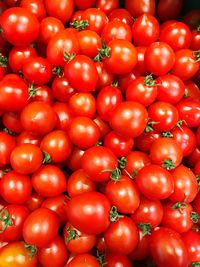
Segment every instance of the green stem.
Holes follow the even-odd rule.
[[[120,214],[119,214],[117,210],[117,207],[116,206],[112,206],[110,212],[110,221],[112,222],[116,222],[119,218],[123,218],[125,216]]]
[[[0,233],[3,233],[7,227],[7,226],[11,226],[13,225],[11,217],[9,215],[8,211],[5,209],[1,211],[0,214],[0,221],[2,221],[2,227],[0,231]]]
[[[37,250],[36,246],[27,244],[26,242],[25,244],[25,248],[29,251],[30,251],[29,255],[32,259],[34,257],[37,252]]]
[[[144,237],[146,235],[151,235],[151,224],[149,223],[144,223],[142,222],[138,224],[138,226],[142,231],[142,236]]]
[[[110,57],[110,54],[111,48],[110,48],[106,46],[106,42],[104,40],[102,43],[102,48],[98,49],[98,52],[97,56],[94,57],[94,61],[97,62],[97,61],[99,62],[106,58]]]
[[[76,18],[74,21],[70,23],[71,26],[77,30],[84,30],[87,26],[88,28],[89,22],[88,24],[88,20],[82,20],[78,21]]]
[[[51,158],[50,154],[45,151],[43,151],[43,159],[42,164],[51,163]]]
[[[66,231],[68,234],[68,236],[65,241],[67,245],[69,242],[69,241],[73,240],[79,237],[78,232],[77,234],[76,230],[68,228],[67,227]]]
[[[170,159],[166,160],[164,160],[162,164],[162,167],[168,170],[171,170],[175,168],[175,166],[172,160]]]

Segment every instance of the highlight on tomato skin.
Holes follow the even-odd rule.
[[[200,7],[196,1],[169,0],[5,0],[0,2],[0,267],[151,267],[200,267],[200,123]]]

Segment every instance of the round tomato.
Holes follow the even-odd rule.
[[[126,9],[130,12],[133,17],[137,17],[145,13],[149,14],[154,15],[156,7],[155,4],[155,0],[138,1],[136,0],[125,0],[125,5]]]
[[[158,15],[161,20],[163,21],[170,20],[176,18],[177,18],[180,13],[182,8],[183,2],[182,0],[159,0],[157,8]]]
[[[189,261],[194,263],[195,265],[195,262],[200,262],[200,236],[199,232],[198,232],[194,230],[190,230],[187,232],[182,234],[181,237],[188,251],[189,257]]]
[[[44,3],[39,0],[21,0],[20,3],[20,7],[22,7],[28,10],[37,17],[40,22],[44,17],[45,19],[46,13],[46,12],[45,8]]]
[[[10,157],[11,153],[15,147],[16,145],[15,139],[10,135],[2,131],[0,131],[0,163],[0,167],[3,167],[9,164],[10,162]]]
[[[110,253],[112,252],[108,253],[107,254],[105,258],[106,263],[105,263],[104,267],[114,267],[118,265],[121,266],[126,267],[130,267],[132,266],[131,262],[128,257],[128,256],[121,254]]]
[[[84,267],[100,267],[100,263],[99,262],[95,257],[90,254],[86,253],[78,255],[77,255],[70,260],[65,266],[66,267],[82,267],[84,264]]]

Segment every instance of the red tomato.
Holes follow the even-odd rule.
[[[71,154],[70,155],[67,161],[67,165],[69,169],[74,171],[80,169],[81,167],[81,159],[85,151],[80,149],[75,146],[74,147]]]
[[[52,83],[52,90],[54,98],[60,102],[68,102],[71,96],[75,94],[76,92],[76,90],[71,86],[66,78],[61,76],[62,77],[59,76],[55,77]]]
[[[9,164],[10,162],[10,157],[11,153],[15,147],[16,145],[16,143],[14,137],[2,131],[0,131],[0,163],[0,167],[3,167]]]
[[[174,191],[174,185],[173,176],[168,171],[161,167],[157,165],[150,164],[150,165],[145,166],[140,170],[139,171],[136,176],[136,182],[141,193],[146,197],[153,200],[156,200],[168,198]]]
[[[149,14],[154,15],[156,6],[155,5],[155,0],[147,0],[143,1],[131,0],[125,0],[125,5],[126,9],[130,12],[133,17],[138,17],[144,13],[145,13]]]
[[[29,87],[29,93],[31,97],[31,101],[42,101],[48,104],[52,105],[54,101],[53,94],[52,90],[48,86],[44,85],[38,86],[37,85],[33,86],[32,83]]]
[[[109,21],[114,21],[112,20],[124,22],[125,23],[129,25],[130,27],[133,23],[133,19],[129,11],[123,8],[117,8],[115,9],[108,15]],[[108,2],[107,0],[106,3]]]
[[[94,120],[95,122],[98,126],[100,130],[101,138],[103,139],[111,130],[111,129],[108,123],[101,119],[101,117],[97,115]]]
[[[97,1],[96,5],[98,9],[99,7],[104,13],[109,14],[110,14],[111,11],[116,9],[119,8],[119,0],[97,0]]]
[[[66,191],[67,186],[66,179],[64,173],[59,167],[52,165],[48,164],[50,165],[45,165],[41,166],[36,172],[35,171],[32,177],[32,184],[35,191],[45,197],[53,197],[57,196]]]
[[[108,70],[103,62],[95,62],[96,67],[99,77],[97,84],[96,89],[98,89],[98,90],[107,86],[108,86],[113,83],[114,79],[114,74],[113,74]]]
[[[15,133],[19,133],[23,131],[23,128],[21,124],[20,117],[20,112],[10,112],[6,111],[8,112],[4,112],[2,116],[2,119],[3,125],[6,127],[5,132],[7,128],[9,134],[11,130],[11,135],[13,131],[14,135]]]
[[[41,142],[41,138],[37,136],[33,135],[26,131],[23,131],[16,137],[17,145],[27,144],[26,143],[35,145],[39,146]]]
[[[175,267],[188,267],[188,255],[187,250],[182,240],[178,234],[173,230],[168,228],[162,227],[160,227],[153,232],[150,239],[150,247],[152,256],[154,260],[154,261],[158,267],[168,266]]]
[[[19,46],[23,46],[28,44],[36,40],[38,36],[39,32],[39,22],[35,16],[28,10],[24,8],[18,7],[13,7],[4,11],[2,15],[1,14],[1,19],[0,23],[4,33],[5,39],[13,45]]]
[[[189,257],[189,261],[192,262],[199,262],[200,260],[200,234],[194,230],[190,230],[187,232],[182,234],[181,237],[188,251]]]
[[[53,241],[50,242],[47,246],[40,248],[39,249],[37,254],[38,256],[38,260],[42,265],[44,267],[63,267],[63,265],[67,262],[68,256],[68,252],[65,245],[64,241],[60,236],[56,236]]]
[[[134,139],[134,143],[136,147],[136,148],[140,149],[140,150],[145,152],[149,152],[152,144],[154,141],[160,138],[161,138],[161,133],[157,131],[154,130],[150,127],[151,130],[146,132],[146,130],[139,136]],[[146,129],[148,129],[149,126],[148,125]]]
[[[76,255],[72,260],[67,263],[64,267],[82,267],[84,265],[86,267],[100,267],[100,263],[99,262],[95,257],[90,254],[84,253],[85,254]]]
[[[89,192],[79,195],[75,196],[69,201],[68,210],[68,214],[67,212],[69,222],[76,228],[80,231],[89,234],[99,234],[104,232],[108,227],[110,223],[109,216],[111,206],[106,196],[98,192]]]
[[[197,28],[197,30],[193,30],[192,33],[192,38],[190,48],[191,49],[194,51],[197,51],[200,47],[200,34],[198,30]]]
[[[157,12],[160,19],[163,21],[169,20],[177,18],[181,11],[183,2],[182,0],[159,0],[157,8]]]
[[[34,246],[40,247],[44,247],[54,240],[57,235],[58,230],[59,226],[59,222],[56,213],[46,208],[38,208],[38,209],[32,212],[27,218],[24,223],[23,228],[23,237],[25,241],[29,244],[36,245]]]
[[[44,17],[45,19],[46,13],[45,7],[43,2],[39,0],[21,0],[20,3],[20,7],[24,8],[28,10],[37,17],[40,22]]]
[[[137,48],[136,46],[137,56],[137,63],[135,67],[135,70],[138,70],[141,76],[142,75],[147,75],[148,73],[146,65],[144,61],[146,51],[147,47],[142,47],[138,46]]]
[[[12,170],[3,175],[3,176],[0,181],[0,189],[1,195],[6,202],[13,204],[24,204],[29,198],[31,194],[32,188],[31,180],[29,176],[23,175],[20,174],[13,170]]]
[[[35,192],[32,192],[32,193],[29,198],[25,204],[25,205],[31,212],[41,207],[41,205],[44,200],[44,198],[40,195]]]
[[[83,1],[79,0],[74,0],[75,4],[78,9],[83,9],[83,10],[91,7],[94,6],[94,5],[96,1],[94,0],[87,0]]]
[[[107,267],[114,267],[118,265],[121,266],[126,267],[130,267],[132,266],[131,262],[128,257],[129,256],[127,256],[123,254],[117,254],[113,253],[109,252],[111,253],[107,253],[105,259],[106,262],[104,266]]]

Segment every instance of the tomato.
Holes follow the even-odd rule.
[[[83,265],[83,263],[85,267],[100,267],[100,263],[99,262],[95,257],[90,254],[85,253],[83,254],[77,255],[70,261],[64,266],[67,267],[82,267]]]
[[[50,242],[47,246],[40,248],[39,249],[37,254],[38,256],[38,260],[42,265],[44,267],[63,267],[63,266],[66,262],[68,258],[68,253],[65,244],[63,240],[60,236],[56,236],[54,240]]]
[[[122,157],[127,156],[132,149],[134,144],[134,140],[131,138],[126,138],[117,134],[113,131],[110,131],[104,138],[104,146],[107,147],[112,150],[112,151],[116,156],[117,157]]]
[[[10,162],[10,157],[11,153],[15,147],[16,145],[15,139],[10,135],[2,131],[0,131],[0,163],[0,167],[3,167],[9,164]]]
[[[126,100],[129,101],[135,101],[145,106],[148,106],[154,102],[157,96],[157,86],[153,84],[150,83],[152,82],[148,80],[148,76],[146,77],[140,76],[138,77],[130,83],[126,91]]]
[[[82,10],[83,8],[83,10],[91,7],[94,6],[94,5],[96,1],[94,0],[86,0],[83,2],[80,0],[74,0],[75,4],[77,8]]]
[[[68,104],[59,102],[55,102],[57,103],[54,103],[53,108],[57,115],[57,121],[55,129],[60,130],[66,131],[67,130],[70,123],[74,117],[74,115]]]
[[[145,13],[149,14],[154,15],[156,6],[155,5],[155,0],[151,0],[139,1],[139,2],[136,0],[126,0],[125,2],[125,6],[128,11],[130,12],[133,17],[138,17],[144,13]]]
[[[139,239],[139,235],[138,230],[134,222],[129,217],[125,216],[121,218],[117,219],[117,221],[111,223],[107,230],[104,233],[105,242],[108,249],[110,251],[114,253],[118,253],[127,254],[131,253],[137,246]]]
[[[25,221],[29,214],[29,210],[25,207],[20,205],[11,205],[11,204],[6,206],[1,210],[0,215],[1,218],[0,223],[0,227],[1,231],[0,236],[0,240],[3,241],[10,242],[20,240],[22,237],[22,233],[23,225]]]
[[[86,149],[91,147],[95,145],[98,141],[100,137],[100,131],[98,125],[91,119],[87,117],[82,116],[78,116],[74,118],[69,125],[68,129],[68,133],[69,137],[73,144],[82,149]]]
[[[67,204],[68,200],[66,196],[64,195],[58,195],[60,196],[52,197],[48,198],[43,201],[41,207],[50,209],[51,210],[58,214],[60,225],[62,226],[66,223],[67,219],[66,212],[67,208]]]
[[[65,63],[64,54],[65,52],[70,53],[79,53],[79,45],[78,40],[75,34],[69,29],[64,29],[64,30],[57,32],[49,41],[47,45],[47,58],[52,65],[55,66],[64,67]]]
[[[44,198],[40,195],[35,192],[32,192],[32,193],[29,198],[25,204],[25,205],[31,212],[41,207],[41,205],[44,200]]]
[[[37,136],[33,135],[26,131],[23,131],[16,137],[17,145],[27,144],[26,143],[35,145],[39,146],[41,142],[41,138]]]
[[[48,12],[49,17],[54,17],[62,21],[63,25],[64,24],[69,21],[72,14],[73,14],[74,8],[74,1],[72,0],[64,0],[60,1],[56,0],[56,1],[49,0],[45,0],[44,3],[46,8],[47,14]]]
[[[173,177],[174,183],[174,191],[169,198],[172,202],[182,202],[185,200],[186,203],[188,203],[192,202],[195,198],[197,194],[198,190],[198,186],[196,178],[194,174],[190,169],[183,165],[180,165],[171,172]]]
[[[132,34],[131,29],[129,25],[124,23],[125,22],[117,21],[113,20],[113,21],[108,22],[105,26],[102,32],[101,36],[102,40],[104,40],[107,44],[111,41],[115,39],[121,39],[126,40],[130,42],[132,41]]]
[[[59,76],[55,77],[52,83],[52,90],[54,98],[60,102],[68,102],[71,96],[75,94],[76,92],[76,90],[72,87],[71,86],[66,78],[61,76],[62,77]]]
[[[198,127],[200,124],[200,104],[198,100],[197,99],[193,99],[188,98],[181,100],[176,106],[176,107],[179,113],[179,118],[185,122],[188,127]]]
[[[53,108],[48,104],[44,102],[40,101],[36,101],[31,103],[30,103],[22,110],[21,115],[21,121],[23,128],[33,134],[38,135],[44,135],[50,132],[55,127],[57,118],[56,114]]]
[[[167,43],[161,42],[154,42],[148,47],[145,53],[145,63],[147,66],[148,71],[153,74],[158,76],[167,74],[172,68],[174,66],[175,60],[175,55],[172,49]]]
[[[82,194],[82,193],[95,191],[96,187],[96,186],[95,182],[90,179],[83,169],[79,169],[75,171],[69,176],[67,183],[67,187],[68,195],[71,197]]]
[[[182,234],[181,237],[188,251],[189,257],[189,261],[192,262],[199,262],[200,260],[200,234],[194,230],[189,230],[189,231]]]
[[[25,60],[33,56],[36,56],[37,54],[35,49],[29,45],[25,45],[27,46],[14,46],[11,50],[9,54],[8,61],[9,61],[9,65],[11,68],[13,72],[17,72],[22,71],[23,63],[24,65]]]
[[[32,184],[35,191],[45,197],[53,197],[57,196],[66,191],[67,184],[66,183],[66,178],[63,171],[59,168],[56,166],[52,165],[48,164],[50,165],[45,165],[41,166],[36,172],[35,171],[32,177]]]
[[[141,196],[140,203],[138,208],[131,216],[131,217],[136,224],[138,225],[142,223],[149,224],[150,224],[151,229],[155,228],[156,227],[161,223],[163,216],[163,207],[160,201],[158,200],[152,200],[147,198],[143,196]]]
[[[54,240],[57,235],[58,230],[59,226],[59,222],[56,213],[46,208],[38,208],[38,209],[32,212],[26,219],[23,226],[23,237],[25,241],[29,244],[30,244],[34,245],[38,247],[42,247],[47,246],[50,242]]]
[[[37,18],[40,22],[44,17],[45,19],[46,13],[46,12],[45,8],[44,3],[39,0],[21,0],[20,3],[20,7],[24,8],[28,10],[37,17]]]
[[[56,163],[63,161],[64,161],[68,158],[72,151],[72,144],[66,132],[59,130],[55,131],[53,131],[44,136],[44,137],[42,140],[41,145],[40,147],[42,151],[47,153],[51,156],[50,157],[51,162]]]
[[[3,175],[3,176],[0,181],[0,189],[1,195],[5,201],[6,200],[8,203],[15,204],[24,204],[29,198],[31,194],[32,188],[30,177],[25,175],[22,175],[13,170],[12,170]]]
[[[103,62],[95,62],[95,64],[99,77],[97,84],[96,89],[98,89],[98,90],[109,85],[113,83],[114,79],[114,74],[113,74],[108,70]]]
[[[32,83],[29,87],[29,93],[31,97],[31,101],[42,101],[48,104],[52,105],[54,101],[52,90],[48,86],[44,85],[38,86],[37,85],[33,86]]]
[[[33,144],[21,144],[23,145],[16,146],[13,150],[10,157],[10,161],[12,168],[16,171],[21,174],[29,174],[33,173],[37,170],[39,169],[39,168],[42,164],[43,159],[43,155],[42,152],[39,147]]]
[[[96,87],[98,79],[98,75],[95,64],[94,63],[90,58],[84,55],[77,55],[65,65],[64,70],[64,74],[67,79],[72,87],[78,91],[83,92],[94,91]]]
[[[187,267],[188,265],[188,255],[187,250],[182,240],[178,234],[173,230],[168,228],[162,227],[160,227],[153,232],[150,239],[150,248],[154,261],[158,267],[166,266],[177,267]]]
[[[121,266],[126,267],[130,267],[132,266],[130,261],[128,257],[127,256],[122,254],[108,253],[105,258],[106,263],[105,264],[104,266],[107,267],[114,267],[118,265]]]
[[[153,130],[150,126],[151,130],[143,133],[139,136],[134,139],[134,143],[136,147],[136,148],[140,149],[140,150],[145,152],[149,152],[152,144],[153,142],[161,137],[161,133],[157,131]],[[148,129],[147,127],[146,129]]]
[[[157,165],[152,164],[145,166],[140,170],[139,171],[136,176],[136,182],[141,193],[146,197],[153,200],[158,200],[168,198],[174,191],[174,184],[173,177],[167,170]]]
[[[120,178],[116,178],[110,181],[106,184],[105,191],[107,197],[113,206],[115,206],[120,213],[127,214],[134,213],[138,207],[140,202],[140,195],[136,185],[134,181],[132,181],[129,177],[125,176],[121,176]]]
[[[191,9],[193,10],[189,10],[186,14],[183,19],[184,19],[185,23],[192,29],[196,28],[198,26],[200,13],[199,9]]]
[[[106,121],[109,121],[113,115],[113,112],[118,105],[122,102],[123,98],[122,94],[120,89],[116,87],[111,85],[112,86],[107,86],[101,89],[99,93],[98,94],[96,101],[97,107],[97,111],[101,118]]]
[[[142,75],[147,75],[148,73],[144,60],[145,56],[145,54],[147,47],[139,46],[137,48],[136,46],[137,56],[137,63],[135,67],[135,70],[138,70],[141,76]]]
[[[43,85],[49,82],[52,76],[52,72],[51,65],[48,60],[42,57],[33,56],[25,60],[22,70],[24,76],[27,80],[29,83],[33,83],[37,85]]]
[[[105,66],[109,69],[109,71],[115,74],[124,74],[130,72],[135,66],[137,62],[137,53],[135,48],[133,44],[130,42],[126,40],[114,39],[108,43],[108,48],[110,48],[110,55],[109,57],[104,59]],[[115,63],[118,62],[118,64]]]
[[[81,165],[86,174],[88,175],[91,180],[101,182],[107,181],[110,179],[111,171],[111,170],[115,170],[118,164],[117,162],[117,158],[114,154],[109,148],[102,146],[94,146],[86,150],[81,159]]]
[[[190,33],[192,33],[192,38],[190,48],[191,49],[194,51],[198,50],[200,46],[200,34],[198,30],[198,29],[196,30],[194,30]]]
[[[118,8],[119,8],[119,0],[97,0],[96,6],[98,7],[96,8],[99,8],[105,13],[108,15],[109,14],[114,10]]]
[[[92,58],[96,56],[98,53],[98,49],[100,49],[102,45],[101,37],[95,32],[90,30],[84,30],[79,32],[78,31],[77,36],[78,40],[80,49],[80,53]]]
[[[131,15],[129,11],[123,8],[117,8],[113,10],[113,11],[109,13],[108,17],[109,21],[114,21],[112,20],[124,22],[125,23],[129,25],[130,26],[132,26],[133,22],[132,16]]]
[[[91,30],[99,34],[100,35],[108,20],[108,19],[105,13],[99,9],[97,8],[89,8],[85,10],[82,15],[82,20],[87,20],[88,22],[88,26],[86,28],[87,30]]]
[[[7,74],[9,75],[5,75],[0,84],[0,92],[1,96],[0,101],[0,108],[1,110],[12,111],[14,112],[23,109],[28,103],[29,96],[28,91],[28,86],[18,75],[12,74]]]
[[[160,37],[160,41],[164,42],[170,45],[174,51],[176,51],[182,49],[186,49],[190,47],[191,41],[191,32],[188,26],[185,24],[181,22],[173,22],[166,25],[162,30],[161,28]]]
[[[7,128],[8,130],[8,134],[11,130],[11,134],[13,131],[14,135],[15,133],[19,133],[23,131],[23,128],[21,124],[20,117],[20,112],[10,112],[6,111],[8,112],[4,112],[2,116],[2,119],[3,125],[6,127],[5,132]]]
[[[157,101],[150,106],[148,110],[149,117],[153,123],[152,126],[153,129],[159,131],[165,132],[169,131],[176,126],[176,122],[177,123],[179,118],[178,109],[171,104],[167,102],[163,102]]]
[[[175,62],[173,67],[172,74],[173,74],[179,77],[184,81],[189,79],[193,77],[197,72],[199,68],[199,64],[196,58],[196,55],[192,50],[188,49],[179,49],[175,54]]]
[[[18,7],[13,7],[4,11],[2,15],[1,14],[1,19],[0,23],[4,33],[4,35],[7,41],[13,45],[20,46],[26,45],[36,40],[39,33],[39,22],[35,16],[28,10],[24,8]]]
[[[95,235],[90,234],[86,234],[79,231],[75,228],[69,223],[67,223],[64,228],[64,237],[66,246],[69,251],[74,254],[81,254],[90,252],[95,245],[97,239]]]
[[[109,214],[111,206],[106,196],[98,192],[88,192],[80,195],[75,196],[69,201],[68,210],[68,219],[71,224],[80,231],[89,234],[99,234],[105,231],[108,227],[110,223],[109,218]]]
[[[157,85],[157,100],[160,101],[168,102],[171,104],[175,104],[177,103],[183,98],[185,90],[185,86],[182,80],[178,77],[174,75],[169,74],[158,77],[155,82]]]
[[[32,257],[32,248],[34,251],[34,247],[27,245],[22,241],[16,241],[18,242],[13,242],[8,244],[2,248],[1,247],[0,254],[0,258],[1,266],[4,267],[14,266],[17,267],[36,267],[37,265],[37,259],[36,255],[33,255]]]
[[[77,148],[79,147],[74,146],[74,147],[71,154],[70,155],[67,161],[67,165],[69,169],[74,171],[80,169],[81,167],[81,159],[85,151],[81,149]]]
[[[157,8],[157,12],[159,17],[162,21],[170,20],[176,18],[177,18],[180,13],[182,8],[183,2],[182,0],[166,0],[168,1],[163,0],[159,0]]]
[[[94,121],[98,126],[100,130],[101,138],[102,140],[111,130],[111,129],[108,123],[101,119],[101,117],[97,115],[94,119]]]
[[[131,137],[131,138],[139,136],[144,130],[146,126],[148,117],[148,114],[144,106],[139,103],[132,101],[127,101],[120,103],[113,112],[113,114],[109,122],[113,130],[117,133],[126,137]]]
[[[191,154],[188,154],[190,155],[186,157],[186,158],[188,165],[193,167],[197,162],[200,158],[200,151],[198,147],[197,146]]]

